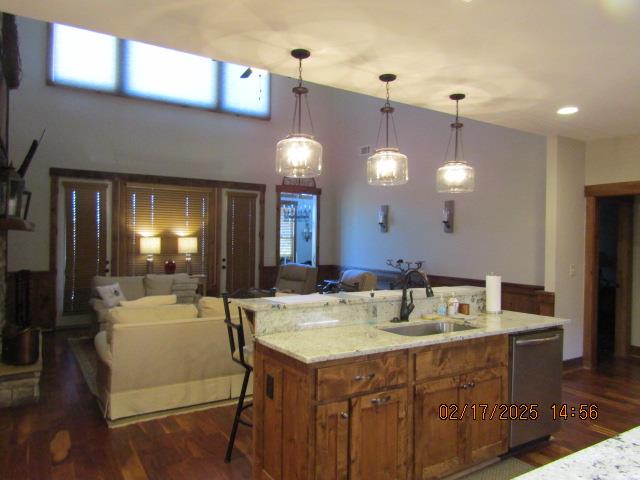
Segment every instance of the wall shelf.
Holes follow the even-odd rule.
[[[18,218],[0,218],[0,231],[14,230],[25,231],[34,231],[35,227],[34,223]]]

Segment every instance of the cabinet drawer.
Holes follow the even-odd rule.
[[[362,393],[381,388],[405,383],[407,379],[407,359],[405,354],[389,355],[370,360],[331,366],[318,369],[317,376],[317,400],[324,400]]]
[[[502,365],[507,365],[508,359],[508,339],[506,335],[499,335],[448,344],[438,345],[429,350],[417,353],[415,359],[416,380],[455,375],[476,369]]]

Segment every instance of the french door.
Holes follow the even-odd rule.
[[[110,246],[109,223],[107,219],[108,203],[108,184],[77,181],[63,181],[64,201],[64,274],[63,315],[70,315],[86,313],[90,310],[88,301],[91,295],[91,283],[94,276],[108,274],[108,253]]]

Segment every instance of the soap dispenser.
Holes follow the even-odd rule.
[[[442,294],[440,294],[439,301],[436,308],[436,313],[440,316],[446,316],[447,314],[447,304],[444,300],[444,298]]]
[[[374,298],[375,294],[373,288],[370,292],[369,296],[370,296],[368,308],[368,316],[367,321],[369,325],[375,325],[377,322],[377,307],[374,302]]]
[[[458,314],[459,306],[459,301],[456,297],[454,292],[452,292],[452,296],[449,298],[447,306],[447,312],[448,316],[453,316]]]

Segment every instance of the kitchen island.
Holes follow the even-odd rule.
[[[416,298],[416,319],[402,325],[381,320],[400,305],[397,293],[378,293],[377,302],[363,296],[328,300],[330,305],[313,305],[313,300],[301,298],[302,307],[292,297],[285,305],[260,301],[256,317],[256,343],[254,361],[254,479],[360,479],[439,478],[494,459],[507,451],[508,422],[500,415],[508,415],[509,357],[509,334],[530,330],[541,330],[565,325],[568,320],[509,312],[498,315],[484,315],[478,311],[483,307],[482,288],[465,291],[472,315],[461,318],[444,318],[433,315],[434,298]],[[394,333],[394,329],[407,326],[421,329],[435,327],[456,331],[415,336]],[[284,327],[277,324],[277,311],[285,314]],[[256,305],[241,301],[242,308],[249,309]],[[267,314],[261,328],[259,311]]]

